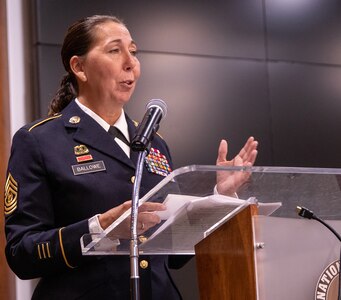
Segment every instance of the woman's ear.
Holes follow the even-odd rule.
[[[87,78],[84,71],[83,66],[82,58],[78,56],[72,56],[70,60],[70,67],[72,71],[78,80],[85,82],[87,81]]]

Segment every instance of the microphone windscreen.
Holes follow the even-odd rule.
[[[163,119],[164,118],[166,117],[167,113],[167,106],[165,102],[163,100],[159,99],[152,99],[147,103],[146,108],[146,110],[148,110],[153,107],[158,107],[161,111]]]

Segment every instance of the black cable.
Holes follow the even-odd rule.
[[[297,209],[299,216],[304,217],[302,218],[314,219],[318,221],[328,228],[329,230],[333,232],[336,237],[341,241],[341,236],[328,224],[317,216],[310,210],[304,207],[297,206]]]
[[[311,219],[313,219],[319,222],[329,229],[338,239],[340,242],[341,240],[341,236],[328,224],[317,216],[310,210],[304,207],[297,206],[297,209],[298,215],[304,218]],[[341,278],[340,269],[339,272],[339,281],[338,296],[338,300],[341,300]],[[340,249],[339,260],[341,264],[341,247]]]

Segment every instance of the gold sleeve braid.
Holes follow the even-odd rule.
[[[63,258],[65,263],[68,267],[73,269],[77,267],[75,267],[71,266],[68,261],[65,254],[62,238],[62,231],[64,228],[64,227],[59,229],[59,238],[60,246]]]

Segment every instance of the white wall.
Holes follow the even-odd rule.
[[[10,95],[10,105],[11,131],[12,135],[26,122],[25,113],[25,107],[26,89],[25,76],[26,68],[25,70],[24,54],[25,44],[24,46],[23,23],[23,9],[22,4],[24,0],[7,0],[7,16],[8,38],[9,73]]]
[[[11,136],[23,125],[27,122],[27,103],[29,103],[30,98],[29,87],[28,83],[25,79],[28,67],[28,63],[25,59],[25,49],[27,49],[25,42],[24,28],[28,27],[23,24],[24,20],[23,15],[23,4],[25,0],[7,0],[7,17],[8,39],[9,73],[9,79],[10,89],[9,93],[10,97],[10,116]],[[25,280],[25,281],[16,278],[16,295],[18,300],[30,300],[36,281]]]

